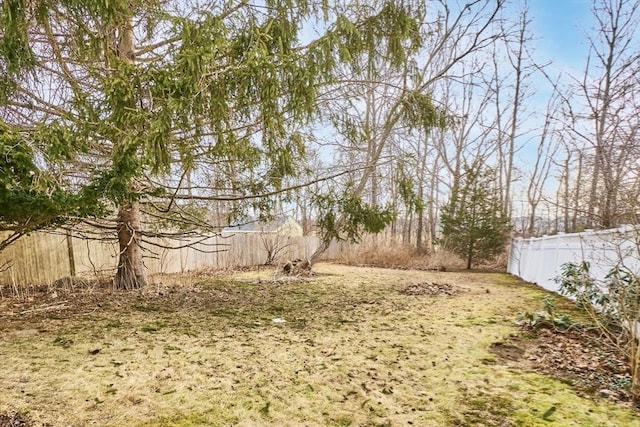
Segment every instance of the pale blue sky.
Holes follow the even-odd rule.
[[[535,40],[533,44],[535,62],[545,64],[551,62],[545,69],[548,75],[554,80],[560,76],[562,82],[566,84],[570,81],[569,74],[579,78],[583,75],[588,51],[587,33],[592,33],[592,0],[529,0],[529,16],[531,20],[531,33]],[[520,140],[523,145],[516,156],[516,160],[526,175],[528,168],[537,155],[536,150],[539,139],[539,132],[546,109],[547,102],[552,90],[551,86],[541,74],[533,77],[535,81],[531,83],[532,94],[528,97],[526,128],[531,131]],[[519,193],[528,178],[524,177],[516,186],[516,199],[523,199],[526,197]],[[548,195],[555,193],[557,182],[549,178],[546,186]],[[515,10],[523,0],[513,0],[511,5]],[[515,210],[519,210],[521,206],[516,202]]]
[[[541,60],[552,60],[559,69],[569,67],[575,70],[582,70],[587,53],[588,46],[586,38],[586,34],[592,25],[591,9],[592,5],[592,0],[530,0],[530,11],[532,22],[532,30],[536,38],[536,56]]]

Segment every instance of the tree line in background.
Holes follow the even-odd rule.
[[[420,252],[431,252],[440,240],[471,260],[495,253],[491,247],[502,245],[510,224],[525,235],[543,231],[538,219],[544,207],[554,218],[553,230],[572,231],[585,227],[608,227],[633,220],[640,187],[637,160],[638,1],[594,0],[593,11],[598,27],[589,35],[590,51],[582,76],[556,77],[534,59],[528,5],[493,2],[406,1],[336,2],[273,0],[256,3],[240,0],[219,5],[197,1],[121,0],[86,2],[74,0],[4,0],[0,16],[0,228],[9,232],[0,249],[30,231],[64,226],[80,237],[114,239],[120,248],[116,286],[126,290],[146,284],[143,257],[158,252],[149,237],[164,237],[180,248],[181,238],[215,231],[253,216],[265,217],[291,210],[304,225],[314,224],[324,241],[312,261],[335,239],[358,239],[364,233],[387,229]],[[545,112],[531,104],[535,79],[545,78],[553,90]],[[514,211],[520,197],[526,213]],[[544,125],[531,127],[540,114]]]
[[[404,243],[414,245],[417,251],[432,251],[445,227],[441,222],[443,209],[459,196],[466,172],[476,167],[493,174],[493,192],[501,202],[504,212],[496,212],[495,219],[506,213],[517,235],[533,236],[558,232],[573,232],[591,228],[609,228],[624,224],[637,224],[640,190],[638,125],[639,47],[640,2],[629,0],[594,0],[592,4],[593,27],[584,29],[588,52],[580,70],[553,74],[553,64],[536,59],[530,13],[525,3],[518,11],[505,5],[493,22],[494,40],[454,65],[444,76],[426,70],[425,75],[439,75],[430,85],[429,99],[447,115],[438,126],[398,128],[384,143],[383,161],[378,164],[364,191],[372,202],[391,202],[397,214],[390,228],[401,235]],[[358,119],[342,120],[346,124],[385,121],[374,114],[382,108],[362,98]],[[348,164],[355,158],[353,146],[341,146],[336,151],[338,160]],[[371,99],[390,99],[388,88],[383,84],[374,85],[381,95]],[[371,147],[360,144],[355,147],[366,152]],[[544,93],[544,83],[550,89]]]

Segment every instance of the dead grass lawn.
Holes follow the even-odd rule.
[[[115,293],[101,290],[48,293],[28,303],[4,298],[0,304],[0,414],[19,413],[37,425],[68,426],[102,425],[115,426],[510,426],[640,426],[640,416],[630,408],[581,396],[565,382],[497,360],[490,347],[518,331],[513,319],[523,310],[539,310],[544,292],[504,274],[403,271],[322,264],[315,267],[318,276],[297,280],[278,279],[273,271],[261,270],[226,276],[188,276],[163,278],[164,283],[141,292]]]

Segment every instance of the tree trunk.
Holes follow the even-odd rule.
[[[146,273],[140,245],[141,231],[139,202],[123,203],[119,208],[118,221],[119,262],[114,284],[116,289],[127,290],[143,288],[147,284]],[[118,35],[117,52],[121,61],[128,63],[135,63],[135,52],[133,30],[130,16],[124,18],[118,26]]]
[[[563,211],[564,209],[564,232],[570,232],[572,229],[570,225],[570,216],[569,212],[570,200],[570,186],[569,175],[570,173],[569,166],[571,158],[571,154],[568,150],[566,159],[565,159],[563,176],[564,182]]]
[[[310,264],[315,264],[318,260],[330,246],[330,242],[328,242],[322,241],[320,245],[312,255],[309,259]]]
[[[424,253],[423,240],[423,231],[424,223],[423,225],[424,217],[424,211],[420,210],[417,215],[416,242],[416,251],[418,255],[422,255]]]
[[[403,245],[408,246],[412,245],[411,244],[411,240],[413,225],[413,214],[414,213],[410,212],[405,216],[407,217],[405,231],[403,239]]]
[[[140,239],[140,213],[138,201],[122,205],[119,209],[118,224],[119,259],[117,272],[115,278],[115,288],[125,290],[138,289],[144,287],[147,283],[145,267],[143,262],[141,248],[139,243]]]
[[[377,165],[373,165],[373,171],[371,177],[371,200],[370,202],[371,206],[377,206],[378,202],[378,188]],[[373,248],[377,248],[378,244],[378,234],[373,232],[372,236],[372,244]]]
[[[429,253],[434,253],[435,249],[437,220],[437,212],[439,188],[440,182],[438,177],[440,155],[439,151],[436,155],[433,165],[433,169],[431,175],[431,179],[429,199],[427,206],[428,212],[428,225],[429,229],[428,236],[428,249]]]
[[[583,154],[580,150],[578,153],[578,164],[576,176],[575,181],[578,185],[575,185],[574,194],[574,204],[575,208],[573,209],[572,220],[571,232],[576,232],[578,227],[578,215],[580,203],[581,194],[580,187],[581,189],[580,183],[582,182],[583,170]]]
[[[594,160],[592,176],[587,209],[587,213],[586,224],[587,228],[592,228],[598,223],[595,219],[596,213],[596,207],[599,201],[598,198],[598,186],[600,171],[600,147],[596,147],[596,153],[594,157]]]
[[[527,233],[527,237],[535,236],[536,232],[536,213],[537,203],[530,203],[530,209],[531,209],[529,217],[529,223]]]
[[[466,269],[469,270],[471,269],[473,257],[473,251],[474,245],[472,240],[469,244],[468,250],[467,257]]]

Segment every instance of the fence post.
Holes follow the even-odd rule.
[[[70,276],[75,276],[76,274],[75,258],[74,253],[73,242],[73,238],[70,231],[68,229],[66,232],[66,238],[68,257],[69,264]]]

